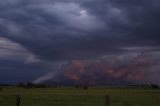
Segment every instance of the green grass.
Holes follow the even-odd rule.
[[[40,88],[25,89],[21,88],[6,88],[1,91],[0,92],[0,106],[16,106],[16,95],[20,95],[22,97],[22,101],[21,106],[104,106],[105,99],[105,95],[109,95],[110,97],[111,102],[111,106],[160,106],[160,90],[148,89],[143,89],[123,88],[90,88],[86,90],[81,89],[69,88]]]

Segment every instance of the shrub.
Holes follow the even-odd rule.
[[[151,84],[151,88],[158,89],[159,87],[159,86],[155,84]]]
[[[86,86],[84,86],[83,89],[87,90],[89,88]]]

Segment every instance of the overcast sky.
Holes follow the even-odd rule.
[[[87,84],[112,84],[141,83],[153,83],[160,84],[160,20],[160,0],[0,0],[0,83],[12,83],[32,81],[36,83],[41,83],[46,81],[66,83]]]

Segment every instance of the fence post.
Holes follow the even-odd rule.
[[[16,106],[20,106],[21,102],[21,98],[18,94],[16,97]]]
[[[105,98],[105,106],[110,106],[110,99],[108,95],[106,95]]]

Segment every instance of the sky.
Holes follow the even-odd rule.
[[[136,84],[148,83],[160,84],[160,20],[160,0],[0,0],[0,83],[13,83],[26,82],[30,81],[36,83],[49,83],[72,84],[109,85]]]

